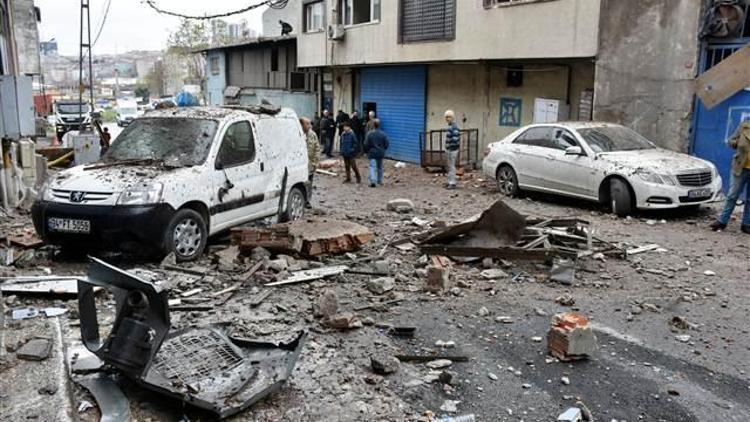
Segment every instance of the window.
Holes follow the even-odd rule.
[[[277,47],[273,47],[271,51],[271,71],[275,72],[280,70],[279,69],[279,51]]]
[[[553,129],[549,127],[538,127],[527,130],[512,143],[518,144],[541,147],[554,148],[553,141],[553,135],[554,137]]]
[[[453,40],[455,37],[455,0],[400,0],[400,14],[401,18],[400,27],[400,41],[404,43],[437,40]]]
[[[574,136],[564,129],[557,128],[553,130],[555,135],[552,142],[555,149],[565,150],[570,147],[580,146],[579,145]]]
[[[306,90],[306,84],[307,74],[303,72],[290,72],[290,90],[295,91],[302,91]]]
[[[317,2],[311,3],[304,5],[304,32],[316,32],[324,29],[324,14],[325,10],[323,1],[319,1]]]
[[[381,0],[339,0],[339,23],[346,25],[353,25],[372,22],[379,22],[380,18],[380,14]]]
[[[221,164],[223,168],[235,166],[253,161],[255,156],[255,150],[252,129],[250,123],[245,121],[232,124],[226,131],[217,159],[217,163]]]
[[[210,71],[212,75],[218,75],[220,72],[220,67],[219,58],[217,57],[211,57],[210,62]]]

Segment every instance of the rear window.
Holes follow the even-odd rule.
[[[134,120],[117,138],[103,158],[103,162],[134,161],[151,161],[158,162],[171,167],[180,167],[200,165],[204,162],[208,154],[218,127],[218,121],[209,119],[175,118],[143,118]]]

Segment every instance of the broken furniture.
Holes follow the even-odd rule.
[[[548,350],[555,357],[562,361],[569,361],[585,359],[593,354],[597,347],[597,340],[595,335],[588,325],[588,321],[586,317],[580,314],[572,312],[558,314],[553,317],[551,328],[548,333]]]
[[[299,254],[310,257],[328,254],[338,254],[358,250],[364,244],[374,239],[373,233],[367,228],[361,225],[347,221],[311,220],[300,220],[293,222],[275,225],[268,227],[247,227],[232,229],[232,236],[233,242],[238,245],[242,253],[249,254],[255,247],[261,247],[279,253]]]
[[[589,222],[575,218],[537,219],[527,219],[499,200],[479,215],[459,224],[442,229],[420,243],[420,248],[423,253],[430,255],[443,255],[453,257],[486,257],[500,259],[538,261],[548,261],[555,256],[575,259],[597,253],[613,253],[624,256],[624,251],[616,246],[593,236],[592,228]]]
[[[276,344],[246,339],[230,338],[222,327],[217,325],[194,327],[171,331],[167,293],[162,287],[92,257],[87,280],[79,280],[78,289],[82,340],[85,346],[105,363],[117,369],[144,387],[211,411],[222,418],[238,413],[275,391],[289,378],[307,335],[304,331],[297,332],[290,342]],[[94,295],[94,285],[113,292],[116,302],[116,317],[110,335],[104,339],[100,338]]]

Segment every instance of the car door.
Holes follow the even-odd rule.
[[[229,124],[225,129],[219,149],[215,159],[215,165],[212,174],[212,186],[215,192],[212,197],[211,212],[217,231],[226,228],[263,216],[263,208],[264,196],[267,179],[262,155],[257,146],[254,128],[251,122],[246,120],[240,120]]]
[[[514,140],[512,150],[517,156],[516,171],[520,186],[545,189],[546,187],[546,180],[549,176],[552,169],[548,168],[550,159],[552,128],[545,126],[538,126],[529,129]]]
[[[562,127],[555,127],[552,133],[551,141],[552,150],[550,168],[554,168],[554,174],[548,178],[547,185],[551,189],[576,195],[591,197],[595,196],[592,188],[594,172],[591,157],[587,155],[585,148],[581,144],[572,132]],[[571,147],[581,147],[581,154],[567,154],[566,150]]]

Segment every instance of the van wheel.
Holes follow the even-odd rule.
[[[611,208],[613,213],[620,217],[625,217],[632,212],[633,204],[633,199],[627,183],[619,179],[612,179],[610,183],[610,192]]]
[[[496,181],[498,191],[505,196],[510,197],[517,196],[519,189],[517,176],[513,168],[508,165],[503,165],[497,170]]]
[[[289,193],[287,200],[287,205],[286,210],[282,217],[282,221],[296,221],[302,219],[304,214],[306,198],[300,187],[293,187]]]
[[[207,242],[207,230],[206,225],[201,215],[195,211],[190,209],[182,209],[177,211],[168,225],[164,240],[164,251],[166,255],[174,251],[177,262],[182,262],[195,260],[202,254]]]

